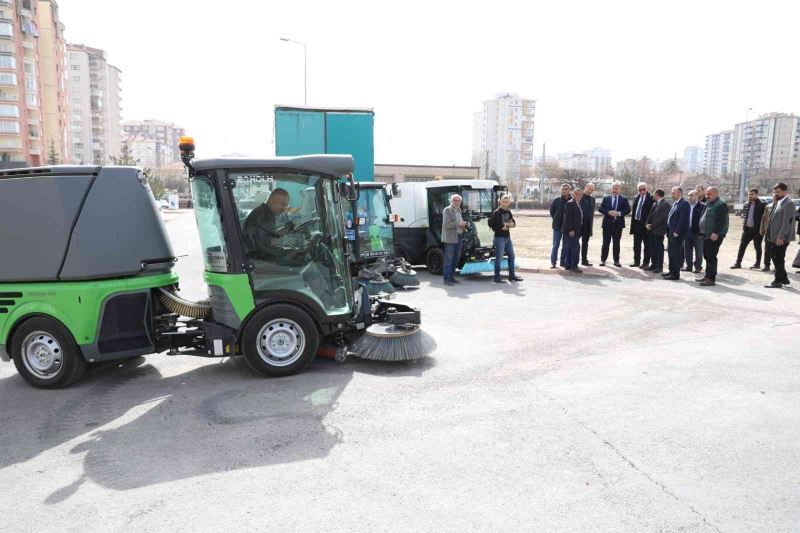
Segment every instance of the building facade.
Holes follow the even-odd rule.
[[[703,162],[704,154],[704,149],[698,146],[689,146],[684,149],[683,159],[681,161],[681,169],[685,172],[691,174],[697,174],[702,173],[704,161]]]
[[[374,168],[375,181],[384,183],[401,182],[412,182],[429,181],[440,178],[443,179],[479,179],[481,168],[474,166],[448,166],[414,165],[376,164]]]
[[[122,140],[122,144],[127,146],[132,157],[138,161],[137,165],[149,168],[162,168],[174,163],[171,148],[165,144],[157,140],[148,138],[140,135],[127,135]]]
[[[733,130],[728,130],[706,136],[703,164],[703,173],[711,177],[719,178],[727,176],[731,169],[731,159],[733,152],[733,142],[734,134]]]
[[[41,94],[40,100],[42,121],[42,143],[44,152],[44,162],[51,164],[63,163],[70,161],[68,134],[68,108],[66,82],[66,43],[64,37],[64,25],[59,21],[58,6],[55,0],[38,0],[37,17],[39,33],[38,43],[39,47],[39,63]]]
[[[565,152],[557,154],[557,158],[561,167],[566,169],[575,170],[581,170],[593,175],[601,176],[607,174],[611,167],[612,156],[610,150],[599,148],[592,149],[579,152]]]
[[[107,62],[105,51],[78,44],[67,44],[68,90],[70,113],[70,133],[72,140],[72,159],[74,163],[91,164],[107,164],[120,154],[122,130],[121,119],[121,103],[120,70]]]
[[[745,169],[748,174],[752,175],[760,172],[774,170],[787,170],[800,167],[800,117],[792,114],[778,113],[768,113],[754,120],[737,124],[734,129],[733,138],[733,146],[730,165],[733,172],[738,173]]]
[[[522,98],[515,94],[506,93],[498,95],[495,99],[485,101],[482,110],[473,115],[473,142],[472,165],[481,168],[481,176],[488,179],[495,175],[502,179],[509,180],[527,179],[533,177],[534,160],[533,149],[534,136],[535,100]]]
[[[38,46],[39,33],[36,19],[38,4],[33,0],[0,0],[0,168],[41,165],[43,161],[42,118],[40,103],[39,51]]]
[[[173,123],[157,120],[149,119],[141,121],[126,121],[123,125],[125,134],[145,137],[157,141],[161,144],[170,148],[170,153],[169,160],[164,165],[180,161],[180,155],[178,145],[179,138],[185,135],[185,129],[177,126]]]

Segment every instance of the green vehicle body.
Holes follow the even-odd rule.
[[[50,317],[60,322],[72,335],[88,362],[125,356],[118,353],[98,354],[96,348],[105,303],[111,298],[121,294],[147,292],[154,288],[170,286],[178,284],[178,275],[172,272],[162,274],[105,280],[96,280],[64,282],[5,283],[0,285],[0,346],[0,355],[6,359],[10,349],[11,337],[15,328],[27,318],[38,316]]]
[[[205,271],[204,278],[209,287],[218,287],[223,290],[232,306],[239,321],[243,322],[246,318],[256,307],[249,278],[247,274],[228,274]]]

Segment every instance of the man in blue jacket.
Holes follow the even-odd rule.
[[[668,273],[663,274],[664,280],[680,280],[680,270],[684,262],[684,240],[686,239],[690,226],[689,213],[690,209],[689,204],[683,197],[683,191],[681,187],[673,187],[671,192],[673,203],[669,213],[667,221],[668,229],[668,246],[669,268]]]
[[[613,250],[614,266],[621,267],[620,258],[620,242],[622,231],[625,227],[625,216],[630,213],[630,206],[626,197],[620,194],[621,182],[614,182],[612,185],[612,190],[611,194],[605,196],[602,200],[599,210],[604,216],[602,221],[603,241],[601,252],[601,266],[605,266],[609,253],[609,247],[613,239]]]

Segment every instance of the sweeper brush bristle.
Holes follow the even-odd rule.
[[[382,293],[391,294],[395,292],[395,289],[391,283],[385,279],[381,279],[380,281],[373,280],[369,280],[367,286],[368,294],[372,296],[376,296]]]
[[[460,275],[468,275],[486,272],[494,272],[495,261],[493,258],[487,260],[468,262],[464,264],[460,271]],[[503,257],[501,264],[501,270],[508,270],[508,259]]]
[[[419,286],[420,282],[416,272],[412,270],[399,269],[391,275],[389,280],[393,286],[400,287],[412,287]]]
[[[351,344],[350,349],[363,359],[381,361],[407,361],[419,359],[428,356],[436,347],[436,342],[432,337],[418,328],[407,330],[383,323],[378,323],[369,327],[364,335]]]

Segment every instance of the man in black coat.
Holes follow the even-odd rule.
[[[647,218],[654,202],[652,196],[648,191],[648,187],[646,183],[642,182],[637,185],[638,194],[633,201],[631,213],[631,223],[630,232],[633,236],[634,261],[630,266],[646,269],[649,265],[650,259],[650,246],[646,226]],[[643,249],[643,258],[642,255],[642,247]]]
[[[561,184],[561,195],[552,200],[549,210],[552,221],[553,238],[551,252],[551,268],[556,269],[557,260],[563,268],[566,259],[562,248],[561,253],[560,262],[559,260],[559,251],[563,238],[562,228],[564,209],[565,204],[570,200],[572,187],[567,183]]]
[[[585,186],[580,203],[583,213],[583,223],[581,239],[581,262],[582,266],[593,266],[588,260],[588,248],[589,240],[593,234],[593,227],[594,215],[596,204],[596,199],[592,196],[595,188],[594,183],[589,183]]]
[[[751,269],[756,270],[761,269],[762,247],[762,241],[763,237],[760,233],[760,226],[766,204],[759,199],[757,189],[753,188],[748,191],[748,201],[744,206],[742,211],[743,229],[736,261],[731,269],[740,269],[743,258],[749,244],[752,240],[756,253],[756,260]]]
[[[651,260],[651,266],[646,269],[655,273],[663,273],[664,245],[664,237],[667,233],[668,229],[667,221],[671,207],[669,203],[664,199],[665,194],[663,190],[659,189],[653,193],[654,203],[648,217],[646,227],[648,231],[650,240]]]
[[[582,234],[583,220],[586,216],[581,205],[581,200],[584,192],[577,187],[573,193],[573,198],[565,204],[562,228],[566,263],[564,269],[579,274],[583,272],[578,266],[579,253],[580,249],[579,240]]]

